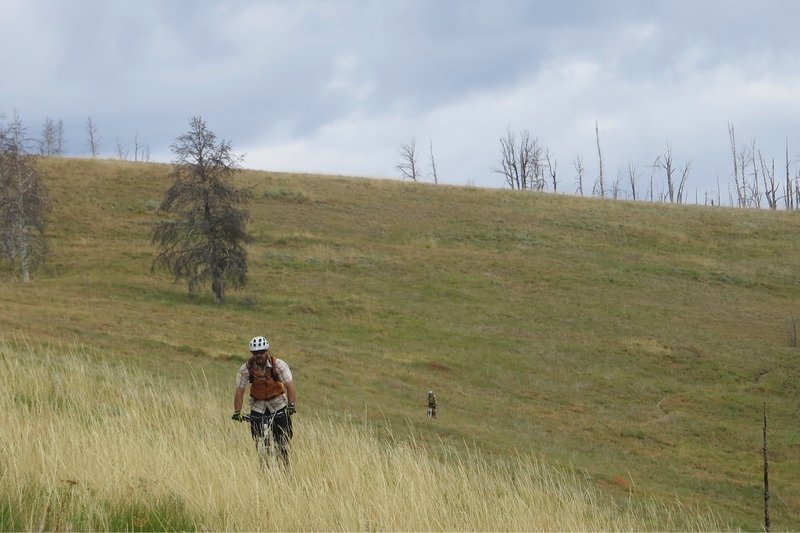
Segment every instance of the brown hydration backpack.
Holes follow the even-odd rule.
[[[262,371],[258,367],[255,363],[253,356],[247,361],[247,368],[249,372],[250,390],[250,396],[257,400],[268,400],[285,393],[286,390],[284,384],[278,380],[275,368],[275,357],[268,356],[270,367]]]

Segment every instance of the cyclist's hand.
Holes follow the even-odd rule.
[[[241,411],[235,411],[233,415],[232,416],[232,420],[234,420],[240,422],[244,420],[243,416],[241,413]]]
[[[286,413],[291,416],[292,414],[293,416],[296,412],[296,409],[295,404],[291,403],[289,403],[286,409]]]

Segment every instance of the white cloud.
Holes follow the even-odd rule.
[[[327,89],[333,92],[342,94],[344,97],[361,102],[365,100],[377,90],[378,85],[375,81],[369,80],[361,80],[365,77],[360,71],[359,59],[355,54],[350,53],[338,55],[333,59],[332,72],[330,80],[325,85]]]

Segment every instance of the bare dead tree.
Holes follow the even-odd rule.
[[[56,155],[60,156],[64,154],[65,147],[64,146],[66,142],[64,136],[64,127],[63,120],[59,119],[57,124],[56,147]]]
[[[734,125],[729,122],[728,125],[729,140],[731,148],[733,162],[734,176],[734,182],[737,194],[738,207],[744,207],[745,203],[744,204],[743,188],[740,183],[739,172],[739,161],[737,154],[735,135]]]
[[[678,189],[677,200],[678,203],[686,203],[686,189],[685,189],[687,180],[692,167],[692,161],[690,160],[685,163],[683,167],[679,169],[680,173],[680,177]]]
[[[7,258],[11,265],[12,270],[16,270],[16,262],[18,258],[23,282],[29,282],[32,268],[37,264],[43,263],[47,256],[47,242],[44,235],[45,217],[49,209],[46,190],[36,168],[36,158],[27,149],[30,140],[26,137],[26,129],[19,117],[15,117],[8,126],[0,126],[0,256]]]
[[[770,532],[771,524],[769,506],[769,465],[768,454],[767,431],[767,418],[766,401],[763,408],[763,471],[764,493],[764,530],[768,533]]]
[[[409,144],[402,144],[400,151],[401,161],[396,167],[401,173],[404,178],[417,182],[419,177],[419,173],[418,164],[416,158],[416,143],[413,137]]]
[[[123,160],[127,160],[129,155],[129,149],[122,145],[121,141],[118,136],[116,139],[116,148],[118,159]]]
[[[604,171],[602,154],[599,136],[599,129],[597,121],[595,123],[596,141],[598,153],[599,165],[599,188],[600,196],[603,197],[605,196],[604,178]]]
[[[515,133],[509,128],[505,137],[500,139],[501,147],[501,168],[494,171],[505,176],[506,183],[513,189],[522,190],[543,190],[545,185],[543,174],[543,158],[544,150],[539,146],[538,139],[531,139],[528,130],[523,131],[518,142]]]
[[[545,148],[545,160],[547,167],[548,174],[552,182],[553,186],[553,193],[557,192],[557,169],[558,163],[557,159],[553,158],[551,160],[550,150]]]
[[[143,145],[138,141],[138,132],[134,138],[134,161],[141,161],[146,162],[150,160],[150,149],[149,145]],[[123,160],[128,160],[130,155],[130,149],[122,143],[122,142],[118,136],[116,139],[116,151],[118,159]]]
[[[506,182],[512,189],[523,189],[526,184],[519,168],[516,140],[516,135],[509,127],[505,138],[500,138],[501,148],[501,168],[496,170],[496,172],[503,174]]]
[[[757,152],[754,139],[749,145],[744,145],[740,148],[737,148],[733,126],[729,124],[729,136],[731,144],[731,151],[734,163],[734,183],[736,190],[736,198],[738,207],[760,207],[761,203],[761,198],[759,176],[759,168],[757,160]]]
[[[658,156],[653,165],[656,168],[660,168],[665,171],[667,186],[667,196],[671,202],[674,202],[674,165],[671,146],[668,142],[664,154]]]
[[[775,161],[772,157],[771,166],[768,166],[764,159],[763,155],[759,149],[758,153],[758,157],[761,169],[761,174],[764,185],[764,191],[768,206],[772,210],[777,210],[777,193],[778,185],[775,176]]]
[[[676,168],[673,158],[671,144],[667,143],[664,153],[657,158],[653,166],[664,170],[667,184],[666,196],[671,203],[683,203],[685,199],[685,186],[691,167],[691,161],[689,161],[680,169]],[[680,173],[680,178],[676,181],[676,173]]]
[[[429,136],[429,143],[430,159],[432,172],[432,176],[434,184],[438,184],[438,177],[436,164],[434,154],[432,142],[432,138]]]
[[[759,170],[754,139],[750,145],[746,145],[741,148],[739,155],[740,176],[742,183],[742,189],[743,207],[761,207],[761,197],[759,177]]]
[[[63,120],[56,121],[49,117],[47,117],[42,128],[41,137],[39,141],[39,154],[49,156],[58,156],[63,155]]]
[[[794,202],[795,208],[800,207],[800,176],[796,176],[794,179],[793,188],[794,198]]]
[[[750,163],[752,167],[752,171],[751,173],[752,179],[748,187],[751,206],[752,205],[760,209],[761,205],[761,197],[759,177],[759,168],[757,162],[757,153],[755,140],[752,140],[749,151],[751,159]]]
[[[789,141],[787,136],[785,143],[785,174],[786,178],[785,187],[784,203],[787,210],[790,210],[794,208],[792,189],[792,182],[790,172],[790,167],[791,165],[789,155]]]
[[[637,167],[635,163],[629,160],[627,167],[627,172],[630,185],[631,189],[632,198],[634,201],[637,200],[637,193],[636,188],[638,177],[638,172]]]
[[[65,143],[64,134],[64,127],[63,120],[59,119],[56,126],[56,134],[55,155],[60,156],[64,154],[64,147]]]
[[[618,170],[616,179],[612,182],[611,191],[611,198],[617,200],[623,192],[621,182],[622,184],[622,173]]]
[[[739,200],[739,207],[747,207],[749,195],[747,181],[747,169],[750,162],[750,158],[746,151],[746,147],[744,147],[738,154],[738,160],[737,164],[738,166],[737,175],[740,181],[737,192]]]
[[[583,166],[583,162],[582,158],[579,154],[574,161],[573,165],[577,174],[575,178],[578,184],[576,191],[583,197],[583,184],[585,173],[585,167]]]
[[[87,145],[92,156],[96,158],[99,152],[100,140],[97,129],[96,125],[90,115],[86,122]]]
[[[140,155],[143,151],[143,146],[139,144],[138,135],[138,131],[135,135],[134,140],[134,161],[140,161]]]

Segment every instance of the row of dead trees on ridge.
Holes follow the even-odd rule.
[[[0,260],[7,262],[11,271],[18,274],[24,282],[29,281],[33,269],[44,264],[48,253],[48,245],[45,235],[45,223],[50,207],[47,190],[37,170],[36,160],[38,156],[63,156],[65,151],[64,125],[63,120],[45,119],[39,138],[32,137],[16,112],[7,122],[4,115],[0,114]],[[90,116],[85,124],[86,146],[92,157],[98,156],[101,142],[96,124]],[[135,143],[134,160],[149,161],[149,147],[139,145],[138,136]],[[121,159],[127,159],[129,154],[118,141],[118,154]]]
[[[62,156],[65,152],[65,137],[63,120],[56,120],[47,116],[38,139],[30,139],[32,144],[38,144],[38,154],[48,156]],[[133,161],[149,162],[151,157],[149,145],[141,143],[137,132],[134,136],[132,149],[126,145],[117,136],[115,147],[115,155],[121,160],[128,160],[132,157]],[[102,142],[96,122],[89,116],[84,126],[85,140],[85,146],[90,157],[98,157],[100,153]]]
[[[649,182],[643,192],[641,186],[643,174],[641,167],[632,161],[612,179],[606,175],[598,125],[594,123],[599,172],[594,182],[587,188],[588,171],[580,154],[573,162],[575,193],[582,196],[586,193],[605,198],[643,200],[684,204],[690,201],[687,184],[692,165],[691,159],[680,165],[674,158],[671,144],[667,143],[663,151],[649,167]],[[796,169],[796,161],[790,160],[788,138],[785,147],[785,175],[777,174],[775,158],[766,158],[753,139],[750,144],[737,146],[734,127],[730,122],[728,128],[733,165],[733,189],[728,187],[728,204],[732,206],[791,210],[800,208],[800,175]],[[525,130],[518,135],[509,128],[505,136],[500,139],[501,150],[500,165],[495,171],[503,177],[505,185],[514,190],[559,191],[558,162],[547,147]],[[410,143],[401,144],[400,163],[396,166],[405,180],[422,181],[424,171],[417,158],[416,141],[412,139]],[[722,191],[718,183],[715,193],[706,192],[703,199],[695,198],[695,202],[719,206],[722,202]],[[432,141],[429,145],[430,176],[435,184],[439,182]],[[663,176],[664,182],[656,184],[657,176]]]

